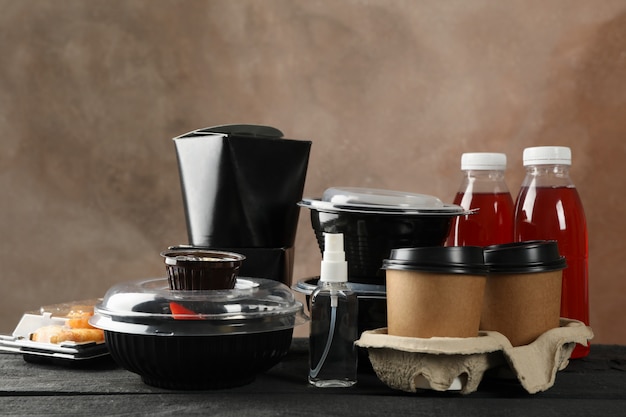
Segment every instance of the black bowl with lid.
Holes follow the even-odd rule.
[[[154,386],[173,389],[213,389],[244,385],[253,381],[256,375],[273,367],[286,355],[291,343],[294,326],[304,323],[308,319],[304,313],[302,303],[296,301],[291,291],[283,284],[272,280],[239,277],[234,289],[183,291],[170,290],[166,277],[119,284],[109,289],[101,303],[95,306],[90,324],[104,330],[106,344],[114,360],[122,367],[141,376],[144,383]]]
[[[298,205],[310,209],[311,223],[321,252],[324,252],[324,233],[343,233],[347,264],[349,281],[370,284],[384,284],[384,273],[381,269],[382,261],[390,255],[391,249],[409,247],[442,246],[450,231],[452,219],[458,216],[472,213],[457,205],[445,204],[433,196],[396,191],[353,187],[333,187],[326,190],[321,199],[303,199]]]

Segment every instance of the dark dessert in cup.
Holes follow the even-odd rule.
[[[165,261],[169,286],[173,290],[211,290],[234,289],[238,273],[245,256],[237,253],[212,250],[204,250],[190,249],[188,250],[169,250],[161,253]]]

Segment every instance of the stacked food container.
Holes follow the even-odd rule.
[[[324,252],[324,233],[343,233],[348,271],[349,286],[356,292],[359,299],[359,331],[387,326],[385,272],[382,268],[383,260],[388,257],[392,249],[406,247],[442,246],[446,239],[453,219],[469,212],[457,205],[444,204],[440,199],[432,196],[387,190],[347,187],[333,187],[327,189],[319,199],[304,198],[299,205],[310,210],[311,224],[319,245],[320,252]],[[294,289],[308,295],[314,290],[317,280],[317,276],[298,281]]]

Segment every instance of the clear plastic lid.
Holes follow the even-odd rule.
[[[109,289],[100,303],[94,307],[95,314],[89,322],[95,327],[108,331],[135,334],[167,336],[204,336],[239,333],[256,333],[291,328],[309,320],[303,312],[303,304],[296,300],[289,288],[280,282],[266,279],[239,277],[234,289],[222,290],[182,291],[170,290],[166,278],[150,279],[119,284]]]
[[[458,214],[465,210],[461,207],[456,205],[444,204],[439,198],[428,195],[389,190],[354,187],[332,187],[325,190],[321,200],[303,199],[300,205],[321,210],[385,213],[430,214]]]

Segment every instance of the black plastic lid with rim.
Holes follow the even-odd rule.
[[[560,255],[557,241],[549,240],[534,240],[532,241],[527,241],[488,246],[484,248],[485,263],[488,268],[490,273],[531,273],[555,271],[564,269],[567,266],[565,257]]]
[[[382,268],[388,270],[419,271],[425,272],[453,274],[486,275],[487,269],[484,263],[483,248],[476,246],[455,246],[451,247],[422,247],[393,249],[390,254],[389,259],[384,259]]]

